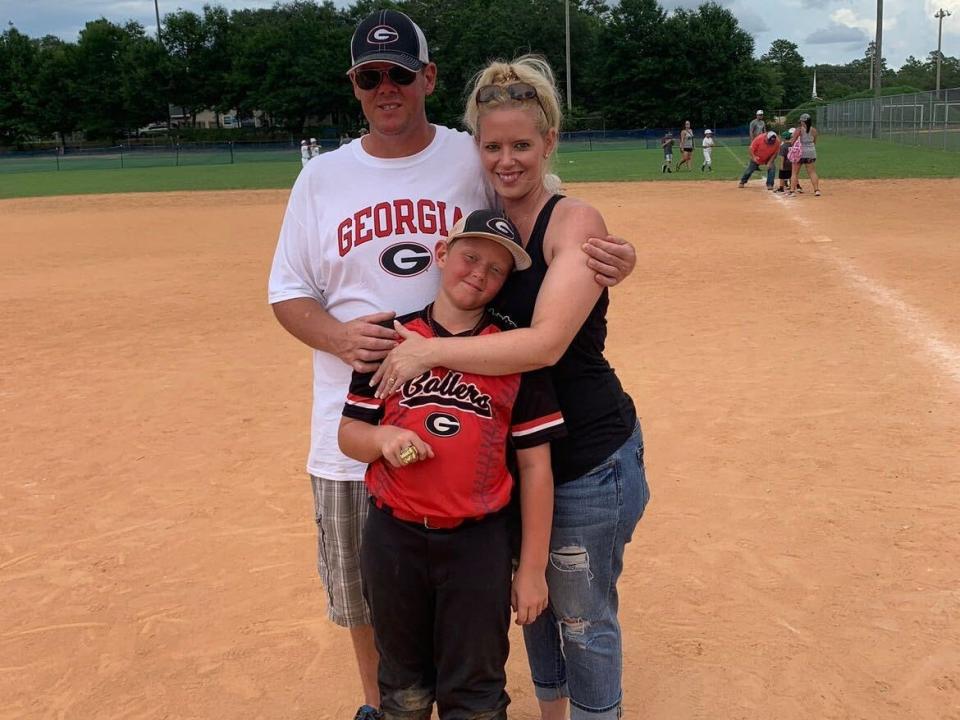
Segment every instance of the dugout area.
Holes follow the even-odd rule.
[[[960,255],[953,202],[960,180],[823,181],[824,197],[776,198],[756,178],[745,190],[732,183],[622,183],[570,185],[568,191],[599,206],[611,228],[638,247],[638,270],[612,294],[608,354],[642,416],[652,500],[628,550],[621,589],[626,717],[653,720],[736,718],[960,719],[960,607],[956,560],[960,553]],[[311,355],[277,325],[266,302],[266,280],[287,193],[279,191],[60,197],[0,201],[0,408],[4,429],[0,436],[0,585],[5,593],[0,623],[0,718],[339,718],[352,715],[361,696],[345,633],[328,623],[315,566],[315,530],[305,464],[310,403]],[[537,718],[519,633],[513,632],[509,676],[513,719]]]

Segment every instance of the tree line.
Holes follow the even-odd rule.
[[[249,117],[258,110],[270,126],[298,134],[309,124],[325,121],[340,131],[354,131],[363,120],[344,74],[349,64],[349,41],[355,24],[372,10],[386,6],[402,9],[422,26],[440,70],[437,90],[427,103],[432,120],[458,126],[467,85],[475,72],[486,60],[531,52],[543,53],[555,68],[561,88],[566,89],[564,0],[404,0],[389,3],[359,0],[349,8],[300,0],[262,9],[228,11],[219,5],[205,6],[200,14],[183,10],[163,16],[158,40],[136,22],[118,24],[103,18],[87,22],[74,43],[51,36],[32,39],[11,26],[0,35],[0,143],[10,145],[37,138],[66,137],[79,131],[88,139],[116,139],[141,126],[166,118],[171,104],[192,116],[204,108]],[[760,59],[754,58],[754,41],[730,11],[713,2],[669,13],[655,0],[571,0],[572,76],[572,130],[601,116],[606,128],[675,127],[688,118],[695,127],[743,125],[759,106],[771,110],[794,107],[810,97],[812,71],[817,70],[819,96],[830,99],[868,88],[869,56],[844,65],[807,66],[794,43],[778,39]],[[884,70],[884,83],[933,88],[933,62],[910,58],[899,71]],[[947,57],[943,65],[943,87],[960,86],[960,63]]]

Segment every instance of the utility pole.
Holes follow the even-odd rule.
[[[937,55],[936,76],[936,93],[938,100],[939,98],[941,79],[941,66],[943,55],[941,51],[942,33],[942,25],[944,17],[949,17],[952,13],[941,8],[938,13],[933,16],[939,19]]]
[[[877,0],[877,9],[876,32],[874,47],[873,69],[874,109],[874,119],[872,135],[875,138],[879,138],[880,134],[881,114],[881,89],[882,67],[882,35],[883,13],[883,0]]]
[[[570,21],[569,0],[565,0],[565,27],[566,49],[566,85],[567,107],[568,113],[572,114],[572,89],[571,66],[571,48],[570,25]]]
[[[162,48],[163,44],[161,34],[161,27],[159,9],[158,4],[158,0],[154,0],[156,17],[157,29],[157,39]]]

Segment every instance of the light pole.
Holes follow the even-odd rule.
[[[566,87],[567,105],[568,113],[572,114],[572,90],[571,67],[571,52],[570,29],[570,21],[569,0],[565,0],[565,28],[566,50]]]
[[[157,29],[157,35],[158,43],[162,46],[163,44],[161,34],[161,27],[159,9],[158,4],[158,0],[154,0],[156,17]]]
[[[939,19],[937,55],[936,78],[936,92],[938,99],[939,97],[941,78],[941,64],[943,55],[941,51],[942,31],[942,25],[944,17],[949,17],[952,13],[941,8],[938,13],[933,16]]]
[[[881,89],[882,67],[882,34],[883,12],[883,0],[877,0],[877,9],[876,32],[874,47],[873,65],[874,113],[874,119],[872,136],[877,139],[880,135],[881,111]]]

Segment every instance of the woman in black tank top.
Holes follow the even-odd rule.
[[[555,482],[554,515],[547,571],[551,607],[524,631],[533,679],[543,719],[566,717],[568,699],[570,719],[610,720],[620,715],[622,660],[616,584],[622,569],[623,553],[649,498],[643,463],[643,441],[634,406],[604,356],[608,295],[585,262],[581,248],[588,238],[608,235],[600,212],[581,201],[556,194],[558,179],[547,174],[548,160],[556,148],[561,111],[551,69],[542,58],[526,56],[510,63],[493,63],[478,74],[464,117],[477,139],[483,166],[506,214],[517,225],[533,263],[530,269],[512,274],[490,309],[501,321],[517,329],[480,338],[427,339],[410,336],[388,356],[374,380],[386,379],[379,390],[384,394],[427,369],[438,366],[480,374],[510,374],[549,366],[569,435],[551,446]]]

